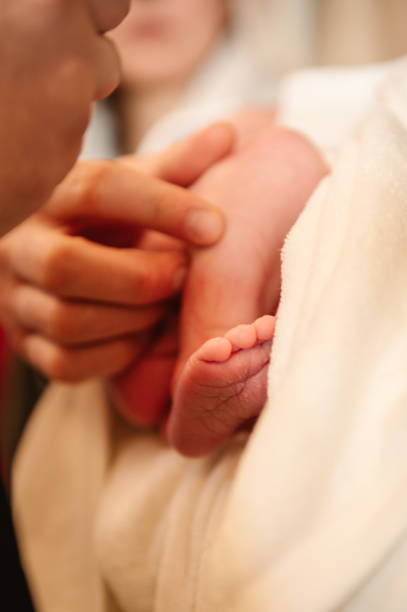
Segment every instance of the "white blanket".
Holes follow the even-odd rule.
[[[116,419],[108,404],[102,383],[95,381],[76,387],[52,385],[29,423],[14,466],[14,508],[23,558],[40,612],[321,612],[405,612],[407,604],[407,86],[403,70],[382,92],[356,136],[343,147],[335,162],[332,175],[321,184],[291,232],[283,252],[283,291],[269,377],[269,400],[247,445],[239,436],[207,459],[188,461],[165,447],[154,435],[133,432]]]

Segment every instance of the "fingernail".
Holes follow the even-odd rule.
[[[189,213],[186,220],[186,229],[190,240],[198,245],[209,245],[217,241],[222,235],[224,227],[224,222],[221,213],[205,209],[192,209]]]
[[[175,291],[177,291],[181,289],[184,284],[187,273],[187,267],[180,267],[176,272],[174,276],[173,286]]]

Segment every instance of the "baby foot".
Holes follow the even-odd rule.
[[[258,416],[266,400],[267,384],[267,367],[270,359],[271,345],[275,324],[275,317],[266,315],[259,318],[252,324],[238,325],[227,332],[224,336],[211,339],[204,343],[188,360],[176,384],[172,407],[166,433],[171,444],[184,454],[190,456],[199,456],[208,453],[230,434],[250,419]]]

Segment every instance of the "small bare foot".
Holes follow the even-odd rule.
[[[170,443],[182,453],[189,456],[200,456],[209,452],[247,421],[258,416],[266,400],[267,386],[267,367],[270,359],[271,345],[275,324],[275,317],[266,314],[251,324],[238,325],[227,332],[224,336],[211,339],[204,343],[188,360],[176,384],[171,413],[166,432]]]

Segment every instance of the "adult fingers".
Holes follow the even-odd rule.
[[[20,342],[22,356],[48,378],[69,382],[78,382],[94,376],[110,376],[123,370],[142,353],[148,342],[148,334],[140,334],[133,337],[121,338],[107,342],[94,344],[78,348],[65,347],[54,343],[48,339],[36,334],[28,334]]]
[[[198,246],[204,246],[212,244],[220,238],[224,229],[224,217],[220,210],[191,192],[134,169],[128,162],[101,162],[81,162],[55,192],[53,198],[43,210],[46,215],[70,222],[75,219],[97,219],[99,223],[118,223],[157,230]]]
[[[149,304],[170,297],[180,289],[186,274],[187,261],[184,253],[180,252],[143,251],[135,249],[114,249],[93,243],[80,237],[66,236],[47,230],[39,225],[37,230],[31,233],[32,239],[16,241],[9,256],[12,268],[16,274],[46,291],[66,298],[77,298],[127,305]]]
[[[128,157],[130,164],[135,163],[137,167],[166,181],[183,186],[189,186],[201,176],[208,168],[231,152],[235,141],[235,131],[231,123],[219,122],[211,125],[183,140],[174,144],[162,153],[157,155],[151,155],[139,157],[133,156]]]
[[[32,286],[21,284],[13,292],[10,301],[9,309],[22,327],[36,332],[59,344],[72,347],[86,344],[96,341],[102,341],[136,333],[144,330],[154,325],[164,313],[165,305],[158,306],[130,308],[100,304],[92,302],[80,301],[74,301],[59,299]]]

